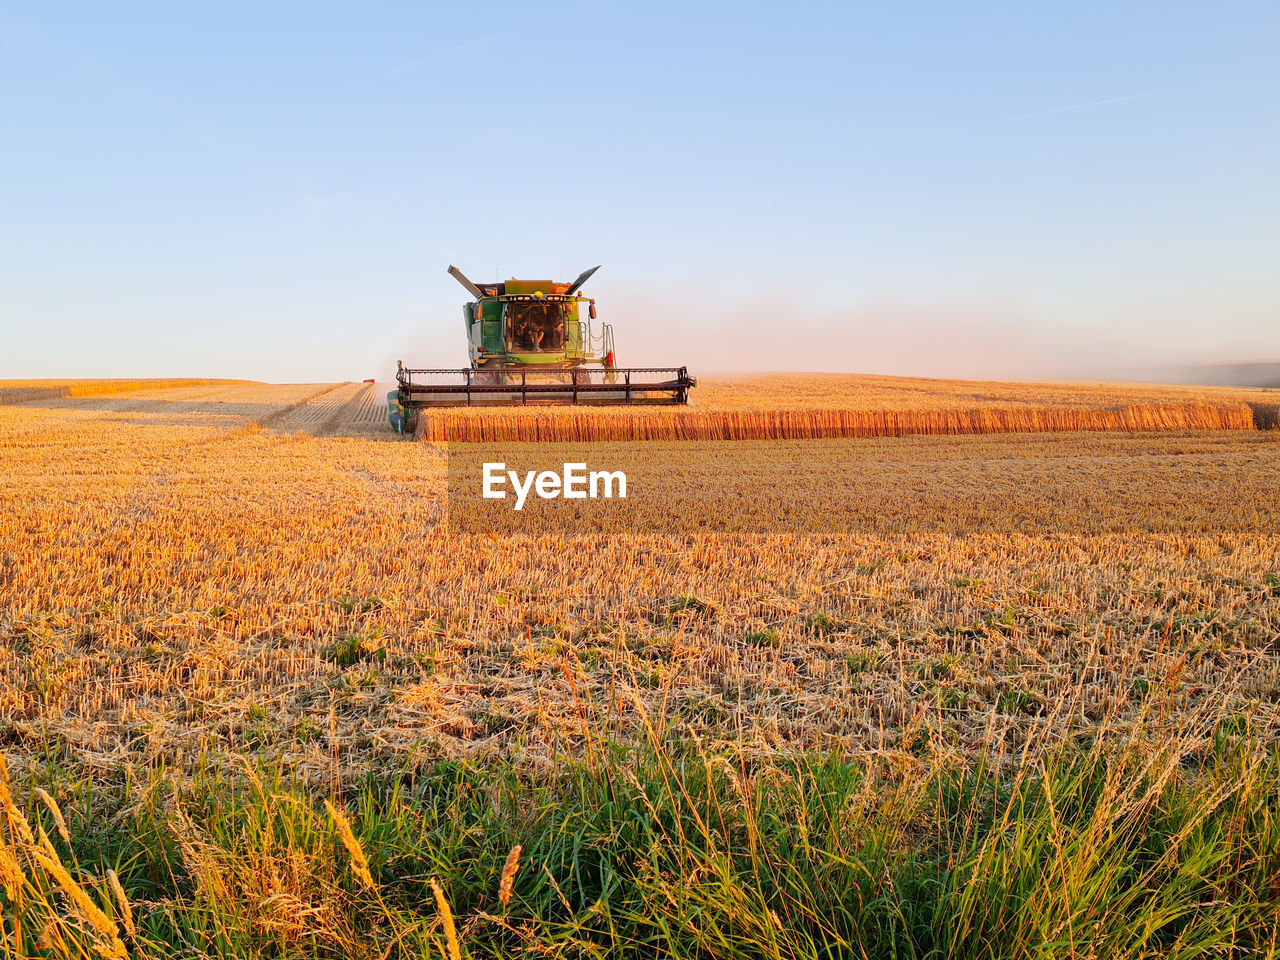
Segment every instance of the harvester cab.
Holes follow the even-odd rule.
[[[543,404],[685,404],[695,381],[684,368],[620,368],[615,365],[612,326],[598,321],[595,301],[580,291],[599,267],[588,268],[571,283],[512,279],[505,282],[475,284],[453,265],[447,270],[474,298],[462,306],[470,366],[465,369],[411,369],[399,364],[397,390],[387,395],[391,425],[401,433],[414,432],[419,409],[436,406],[475,405],[501,406]]]
[[[591,320],[596,318],[595,301],[579,293],[582,286],[599,267],[590,268],[571,284],[548,281],[510,280],[503,283],[474,285],[454,266],[448,270],[476,298],[463,306],[463,318],[468,334],[469,358],[473,368],[581,366],[594,363],[612,367],[612,327],[603,323],[593,332]],[[582,319],[583,304],[588,318]]]

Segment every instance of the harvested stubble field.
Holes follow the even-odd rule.
[[[404,956],[1224,956],[1275,953],[1280,877],[1280,568],[1279,433],[1254,429],[819,440],[787,444],[786,454],[857,466],[825,494],[837,501],[877,495],[936,515],[955,470],[995,476],[1048,461],[1079,465],[1083,488],[1163,504],[1179,484],[1186,494],[1174,528],[1007,530],[1004,499],[968,500],[966,528],[829,533],[452,536],[443,528],[446,458],[434,445],[395,440],[381,425],[381,385],[206,385],[29,400],[0,408],[0,727],[17,805],[4,792],[6,925],[14,955],[33,955],[37,941],[60,955]],[[864,391],[844,409],[880,410],[870,398],[917,388],[924,412],[949,388],[970,407],[1089,409],[1087,388],[812,380],[830,393]],[[1274,392],[1105,389],[1094,406],[1269,403]],[[747,463],[779,455],[775,443],[740,440],[733,455]],[[741,384],[744,411],[759,409],[773,384]],[[732,385],[708,385],[707,400],[732,413]],[[935,479],[915,489],[901,483],[910,464]]]

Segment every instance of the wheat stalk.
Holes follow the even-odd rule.
[[[50,812],[53,818],[58,834],[66,844],[70,846],[71,840],[67,825],[59,806],[51,795],[41,787],[35,787],[34,793]]]
[[[326,800],[325,807],[334,823],[340,838],[350,857],[352,868],[358,879],[370,889],[375,889],[375,885],[366,856],[347,819],[330,801]]]
[[[108,868],[106,872],[108,881],[120,911],[126,931],[131,938],[136,938],[137,934],[130,903],[116,873],[113,869]]]
[[[0,755],[0,805],[6,816],[11,837],[16,837],[18,841],[28,846],[34,846],[35,840],[28,821],[13,799],[9,789],[9,777],[7,765],[2,755]]]
[[[15,901],[21,890],[27,885],[27,879],[22,867],[10,846],[0,846],[0,884],[3,888],[10,902]]]
[[[115,960],[124,960],[128,956],[126,948],[119,938],[119,931],[116,925],[71,876],[59,859],[38,848],[33,848],[30,853],[34,859],[60,887],[78,912],[107,943],[97,945],[103,956]]]
[[[517,843],[509,853],[504,864],[499,885],[499,900],[504,906],[508,904],[512,895],[515,876],[518,871],[522,845]]]
[[[445,932],[450,954],[450,960],[461,960],[461,951],[452,911],[445,897],[444,892],[436,878],[432,877],[429,882]]]

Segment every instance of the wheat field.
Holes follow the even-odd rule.
[[[618,445],[618,458],[655,456],[663,444],[688,461],[826,465],[820,495],[872,515],[945,516],[947,523],[884,530],[864,523],[819,532],[783,527],[747,535],[697,532],[696,474],[671,529],[577,537],[555,531],[460,536],[447,530],[447,452],[395,436],[385,427],[384,385],[202,383],[0,396],[0,729],[16,802],[3,792],[11,905],[21,902],[31,938],[67,955],[464,955],[636,955],[816,955],[817,945],[922,944],[944,930],[867,911],[843,925],[824,896],[912,897],[905,885],[930,846],[971,836],[973,864],[999,853],[963,804],[944,816],[933,806],[954,771],[987,771],[993,791],[1058,777],[1086,803],[1110,797],[1102,822],[1151,824],[1153,788],[1248,833],[1256,853],[1233,867],[1267,876],[1280,854],[1265,811],[1275,788],[1265,765],[1280,737],[1280,431],[1257,429],[1250,404],[1274,403],[1275,392],[1166,388],[942,384],[813,378],[785,394],[823,424],[858,411],[928,423],[974,409],[1013,432],[899,431],[775,440],[766,408],[778,381],[707,384],[706,402],[676,416],[740,416],[741,439]],[[628,875],[626,910],[533,828],[532,798],[560,783],[545,810],[575,810],[619,843],[626,829],[608,813],[620,790],[666,831],[625,850],[657,872]],[[808,823],[786,784],[834,786],[848,775],[837,835],[883,836],[888,861],[838,882],[767,823]],[[1138,956],[1134,932],[1070,884],[1047,884],[997,922],[1006,932],[1067,914],[1121,954]],[[1223,873],[1203,905],[1235,903],[1233,949],[1264,949],[1279,892]],[[1110,861],[1086,861],[1052,817],[1044,821],[1044,854],[1080,876],[1112,876]],[[440,815],[436,790],[464,825],[454,848],[395,838]],[[1193,763],[1217,764],[1228,741],[1244,771],[1225,794],[1187,774]],[[637,918],[678,905],[689,940],[647,931]],[[726,946],[689,916],[717,916],[756,933]],[[798,514],[815,489],[778,483],[776,508]],[[784,862],[812,887],[764,893]],[[131,823],[131,840],[101,840],[95,818]],[[701,821],[710,809],[745,832],[731,843]],[[407,807],[362,784],[403,782]],[[1086,774],[1067,756],[1082,746],[1105,766]],[[1202,835],[1196,825],[1170,828],[1178,850]],[[161,854],[115,856],[147,836]],[[511,413],[521,423],[591,414]],[[1045,518],[1014,530],[1004,523],[1015,508],[1035,520]],[[1130,883],[1117,850],[1114,898]],[[1124,503],[1124,514],[1091,513],[1095,501]],[[1071,529],[1051,522],[1052,507],[1080,518]],[[725,851],[758,842],[755,861]],[[1178,944],[1149,933],[1148,949]]]
[[[1280,392],[1273,390],[1097,383],[1007,383],[841,375],[779,375],[741,379],[701,378],[688,407],[657,407],[642,411],[604,407],[446,408],[423,411],[418,424],[418,435],[429,442],[699,440],[754,440],[1040,432],[1251,429],[1276,423]]]
[[[921,725],[939,729],[938,749],[963,752],[986,744],[991,723],[1020,743],[1050,712],[1057,691],[1105,648],[1108,662],[1087,697],[1099,716],[1141,708],[1131,673],[1157,677],[1192,656],[1179,692],[1235,689],[1218,706],[1243,709],[1275,680],[1273,578],[1280,573],[1270,523],[1277,433],[1253,430],[963,438],[931,437],[812,441],[805,455],[833,464],[859,464],[832,498],[849,503],[882,497],[921,515],[954,507],[966,463],[1090,464],[1077,497],[1118,478],[1172,504],[1189,479],[1200,486],[1174,533],[1130,538],[1101,530],[1063,542],[1050,531],[1009,541],[998,525],[984,538],[981,511],[999,516],[1003,504],[967,497],[968,536],[937,529],[882,537],[861,529],[812,542],[782,530],[762,544],[712,536],[681,545],[686,534],[607,537],[583,552],[558,535],[451,540],[444,526],[445,459],[429,447],[396,441],[373,418],[374,385],[206,385],[0,407],[5,474],[3,617],[9,657],[0,667],[0,716],[17,744],[31,740],[55,714],[62,735],[102,768],[194,740],[235,748],[248,736],[309,770],[326,766],[327,740],[298,735],[334,716],[342,739],[353,743],[351,774],[380,754],[468,756],[516,750],[535,764],[580,741],[595,720],[578,697],[597,701],[620,682],[682,729],[766,748],[776,742],[880,751],[902,743]],[[905,503],[904,466],[951,470],[957,493],[922,487]],[[743,440],[733,456],[766,463],[777,447]],[[1045,706],[1044,711],[991,712],[1009,695]],[[960,704],[942,711],[919,698],[924,688]],[[945,661],[945,678],[922,686],[918,675]],[[1265,699],[1248,710],[1273,723],[1274,704]],[[636,719],[624,709],[611,721],[625,731]],[[57,678],[35,699],[33,676]],[[246,720],[266,705],[269,721]],[[1234,530],[1223,516],[1249,518]]]
[[[165,378],[128,380],[110,379],[86,380],[0,380],[0,404],[9,404],[51,399],[96,397],[119,393],[148,392],[165,389],[249,383],[244,381],[189,378]]]
[[[698,377],[698,387],[690,394],[697,409],[763,411],[784,408],[830,410],[912,411],[986,408],[1067,407],[1094,409],[1132,405],[1147,406],[1187,403],[1234,405],[1241,403],[1277,403],[1280,399],[1279,390],[1185,385],[1075,381],[1034,381],[1022,382],[976,381],[870,375],[781,373],[768,375]]]

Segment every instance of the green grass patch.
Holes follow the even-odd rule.
[[[752,646],[767,647],[780,647],[782,644],[782,640],[778,632],[772,629],[763,629],[765,630],[753,631],[744,634],[743,641],[747,644]]]
[[[4,819],[8,856],[25,871],[4,881],[2,927],[15,956],[103,956],[115,936],[133,957],[451,957],[450,924],[463,957],[793,958],[877,957],[934,958],[1258,956],[1274,949],[1280,900],[1280,762],[1233,734],[1224,734],[1204,761],[1190,771],[1179,751],[1123,750],[1061,753],[1020,771],[946,765],[912,767],[819,754],[751,761],[682,744],[636,751],[608,748],[535,777],[508,762],[442,763],[355,785],[309,784],[288,770],[199,763],[183,774],[157,769],[148,780],[95,789],[67,779],[46,783],[65,816],[71,843],[63,842],[53,811],[22,787]],[[116,932],[96,922],[56,875],[49,849]],[[106,875],[115,871],[130,905],[132,933]],[[23,838],[19,813],[53,839]],[[500,879],[518,845],[508,893]]]

